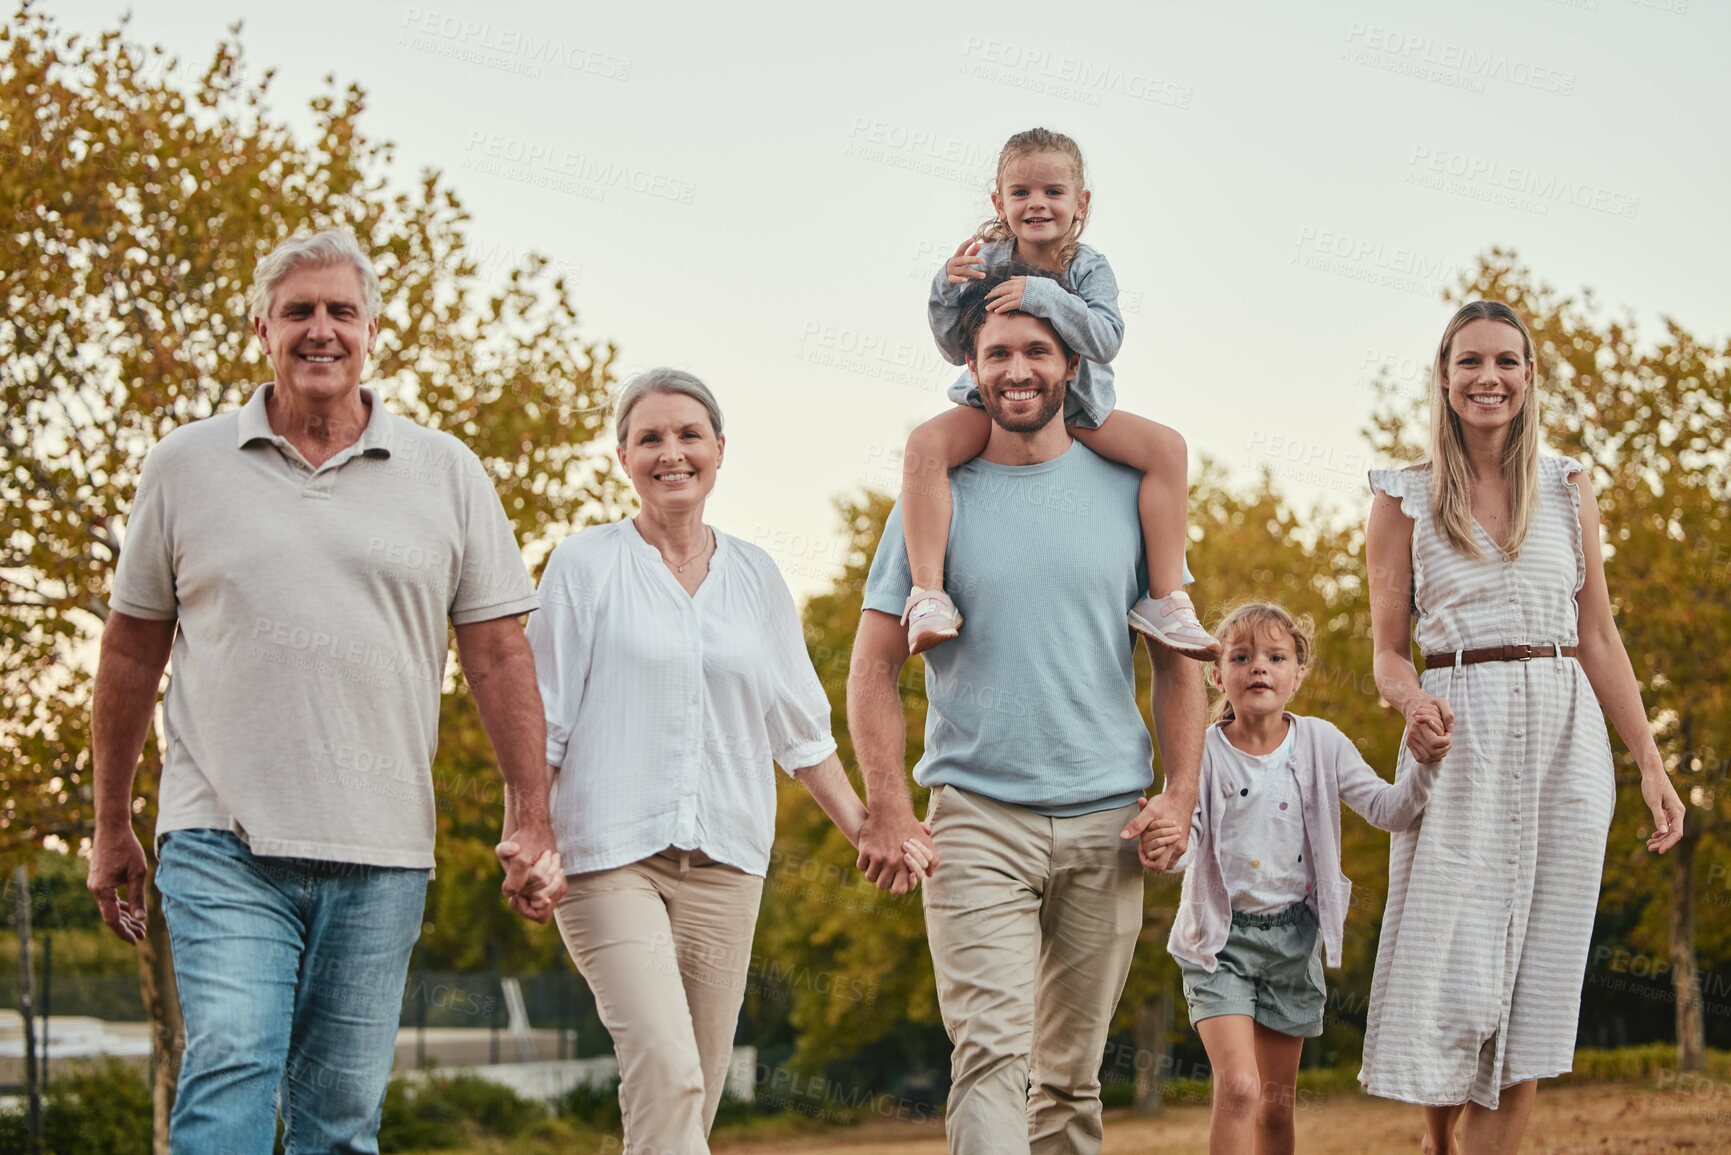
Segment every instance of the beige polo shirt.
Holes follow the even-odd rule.
[[[246,406],[171,431],[146,459],[114,581],[110,609],[149,620],[180,619],[164,706],[167,743],[156,834],[197,827],[231,830],[257,854],[427,869],[433,865],[436,801],[431,769],[449,641],[446,621],[462,624],[529,613],[538,600],[495,489],[476,456],[456,439],[389,413],[370,390],[361,389],[372,410],[362,438],[315,470],[268,425],[265,384],[254,391]]]

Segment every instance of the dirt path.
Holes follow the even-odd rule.
[[[1616,1085],[1541,1088],[1522,1155],[1707,1155],[1731,1152],[1731,1097],[1716,1099]],[[1300,1107],[1297,1118],[1298,1150],[1305,1155],[1416,1155],[1419,1149],[1420,1109],[1360,1096],[1339,1095]],[[713,1144],[716,1155],[946,1155],[940,1125],[875,1123],[801,1139]],[[1156,1120],[1140,1119],[1123,1112],[1108,1112],[1104,1155],[1206,1155],[1208,1112],[1201,1107],[1178,1107]]]

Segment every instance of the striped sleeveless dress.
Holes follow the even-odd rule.
[[[1551,657],[1423,671],[1423,690],[1449,701],[1456,717],[1451,746],[1418,826],[1391,836],[1389,887],[1370,999],[1360,1082],[1373,1095],[1432,1106],[1473,1102],[1495,1109],[1502,1087],[1571,1070],[1581,991],[1616,791],[1607,728],[1585,671],[1575,659]],[[1577,594],[1585,580],[1577,490],[1569,475],[1585,469],[1570,458],[1542,457],[1539,504],[1518,558],[1510,562],[1476,522],[1484,559],[1456,554],[1431,518],[1429,468],[1371,471],[1371,488],[1397,498],[1413,525],[1412,568],[1417,642],[1424,653],[1523,643],[1577,644]],[[1403,743],[1396,776],[1410,772],[1413,758]]]

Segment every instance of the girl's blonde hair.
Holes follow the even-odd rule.
[[[995,189],[1001,194],[1004,171],[1009,163],[1021,156],[1049,152],[1065,155],[1073,163],[1078,194],[1087,189],[1083,159],[1079,147],[1071,137],[1043,128],[1037,127],[1013,135],[1001,149],[996,168]],[[1059,265],[1066,270],[1080,248],[1080,238],[1085,227],[1085,215],[1077,214],[1059,250]],[[975,232],[975,239],[987,243],[1013,239],[1014,235],[1005,219],[994,217],[982,223]]]
[[[1460,308],[1445,328],[1433,365],[1431,460],[1432,470],[1431,511],[1452,549],[1467,557],[1484,558],[1471,508],[1471,476],[1459,417],[1449,405],[1447,383],[1453,340],[1465,324],[1482,319],[1509,324],[1521,334],[1525,359],[1534,371],[1521,409],[1514,417],[1500,465],[1509,496],[1510,529],[1506,553],[1511,560],[1519,555],[1538,501],[1539,417],[1538,375],[1534,343],[1526,324],[1510,306],[1498,301],[1474,301]]]
[[[1242,603],[1229,611],[1213,630],[1222,647],[1222,654],[1215,665],[1217,679],[1220,666],[1237,640],[1247,634],[1253,637],[1266,631],[1281,630],[1291,638],[1300,681],[1309,670],[1314,654],[1314,624],[1308,615],[1296,616],[1280,605],[1266,602]],[[1231,721],[1236,716],[1229,700],[1223,692],[1214,703],[1211,716],[1213,721]]]

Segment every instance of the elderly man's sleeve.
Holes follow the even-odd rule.
[[[587,683],[593,657],[595,598],[593,589],[586,590],[569,551],[555,549],[542,575],[539,609],[529,617],[526,632],[533,656],[547,727],[546,761],[553,767],[562,767]]]
[[[788,774],[824,761],[838,749],[832,733],[830,702],[807,651],[798,611],[782,577],[771,562],[764,558],[767,613],[772,636],[770,681],[771,695],[765,721],[773,759]]]
[[[899,502],[889,514],[870,567],[865,584],[862,609],[885,612],[900,618],[912,588],[911,572],[904,541]]]
[[[179,616],[172,535],[171,496],[173,467],[160,445],[147,456],[126,525],[108,608],[131,617],[153,620],[168,620]]]
[[[464,474],[465,527],[457,585],[453,591],[448,612],[454,624],[461,625],[529,613],[537,607],[537,596],[509,521],[490,478],[474,454],[464,452],[469,462]]]

